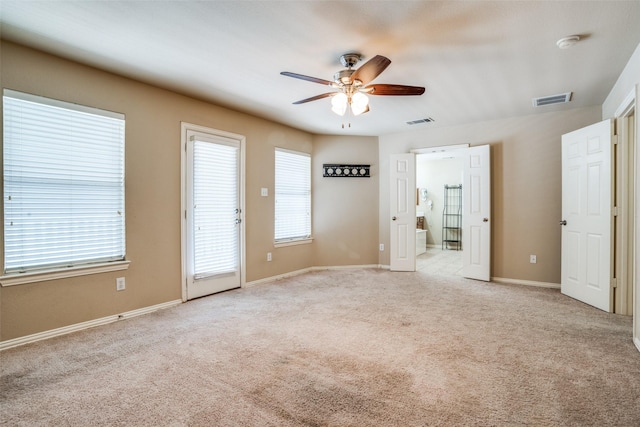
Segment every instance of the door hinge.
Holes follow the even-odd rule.
[[[611,281],[611,287],[613,288],[617,288],[617,278],[612,278]]]
[[[618,215],[618,208],[617,206],[612,208],[612,216],[617,217]]]
[[[187,218],[187,210],[184,211],[184,217],[186,221]]]
[[[611,140],[613,145],[617,145],[618,143],[618,135],[614,135],[616,134],[612,135]]]

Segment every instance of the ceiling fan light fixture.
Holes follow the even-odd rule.
[[[337,114],[341,116],[345,114],[348,104],[348,98],[346,94],[340,92],[335,94],[332,98],[331,102],[332,106],[332,111]]]
[[[362,57],[356,53],[344,54],[340,59],[343,65],[348,68],[335,73],[332,81],[285,71],[279,74],[328,86],[338,91],[325,93],[294,102],[296,105],[331,97],[331,111],[343,117],[348,111],[356,117],[369,111],[368,100],[368,95],[398,96],[421,95],[426,91],[424,87],[389,84],[368,84],[375,79],[388,67],[391,62],[388,58],[377,54],[356,70],[353,68]]]
[[[368,97],[364,94],[360,92],[353,93],[351,100],[351,110],[355,117],[367,111],[368,103]]]

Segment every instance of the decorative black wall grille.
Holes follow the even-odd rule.
[[[355,165],[333,164],[323,164],[323,177],[352,177],[357,178],[366,177],[370,177],[370,165]]]

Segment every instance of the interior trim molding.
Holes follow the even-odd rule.
[[[376,264],[371,264],[367,265],[356,265],[334,266],[316,266],[311,268],[312,271],[336,270],[362,269],[373,268],[380,268],[380,266]]]
[[[249,288],[257,285],[269,283],[283,279],[300,275],[312,271],[312,267],[294,271],[264,278],[248,282],[245,283],[244,287]]]
[[[640,350],[640,339],[638,338],[634,338],[634,340],[633,340],[635,345],[639,352]]]
[[[515,279],[496,277],[491,277],[491,281],[494,282],[504,284],[512,284],[528,286],[548,288],[555,289],[560,289],[561,285],[557,283],[544,282],[534,281]]]
[[[101,273],[125,270],[129,268],[131,261],[125,260],[123,261],[116,261],[104,263],[76,266],[68,268],[24,273],[16,273],[0,276],[0,286],[5,287],[53,280]]]
[[[363,269],[368,268],[383,268],[385,267],[377,264],[371,264],[369,265],[356,265],[334,266],[316,266],[298,270],[278,275],[256,280],[250,282],[246,282],[244,287],[251,287],[262,284],[269,283],[283,279],[296,276],[310,272],[316,271],[333,270]]]
[[[112,315],[96,319],[38,333],[0,342],[0,351],[27,344],[91,328],[142,315],[151,313],[161,309],[169,308],[177,305],[182,304],[182,300],[178,299],[163,303],[126,312],[119,314]]]

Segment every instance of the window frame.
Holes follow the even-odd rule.
[[[313,239],[312,202],[312,190],[311,179],[312,169],[311,154],[300,151],[282,148],[280,147],[275,147],[274,154],[274,247],[280,247],[312,243]],[[278,169],[277,152],[286,153],[303,157],[308,158],[308,207],[309,205],[308,220],[309,231],[308,235],[300,236],[293,236],[278,238],[275,237],[276,232],[278,187],[278,179],[277,181]]]
[[[50,265],[30,266],[24,269],[14,267],[7,270],[5,249],[6,241],[5,207],[6,199],[4,192],[6,188],[6,182],[3,186],[2,214],[3,218],[2,273],[0,277],[0,285],[4,287],[16,285],[105,272],[124,270],[128,269],[130,262],[126,260],[126,227],[125,206],[126,202],[124,178],[125,174],[125,132],[124,128],[126,124],[124,114],[114,112],[30,94],[16,91],[9,89],[3,89],[3,102],[8,98],[34,103],[47,107],[60,108],[74,112],[94,115],[122,121],[121,160],[122,181],[119,190],[122,198],[118,198],[122,208],[122,226],[121,231],[118,235],[122,245],[122,256],[115,256],[110,260],[103,255],[93,259],[77,260],[71,260],[63,265]],[[4,132],[6,137],[7,127],[5,122],[7,112],[3,110],[3,116]],[[3,158],[3,171],[6,166],[7,159]]]

